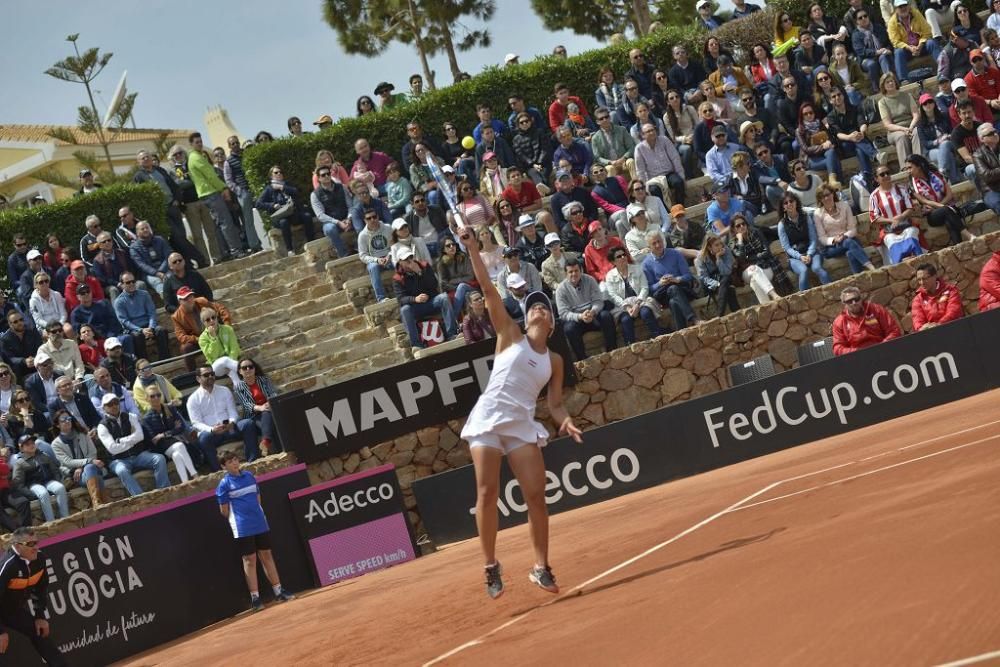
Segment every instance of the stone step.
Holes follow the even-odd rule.
[[[260,317],[264,315],[285,312],[297,313],[303,308],[312,308],[313,303],[332,297],[337,304],[347,303],[346,292],[336,291],[333,285],[321,274],[315,274],[320,280],[312,282],[312,277],[298,281],[299,286],[291,289],[277,287],[250,295],[240,297],[234,306],[227,305],[235,321],[240,322]]]
[[[345,281],[355,278],[367,277],[367,269],[356,254],[345,258],[334,259],[327,262],[324,267],[324,271],[336,285],[343,287]]]
[[[305,270],[296,268],[293,272],[280,276],[272,274],[252,279],[227,287],[214,290],[216,298],[221,301],[228,307],[239,307],[250,303],[293,291],[302,286],[310,286],[318,284],[324,280],[322,273],[309,270]]]
[[[376,340],[388,340],[383,329],[360,328],[356,330],[335,332],[326,338],[314,337],[311,332],[299,334],[291,339],[298,339],[297,344],[291,345],[283,341],[264,343],[255,349],[254,358],[260,363],[270,368],[283,368],[311,360],[323,362],[330,356]]]
[[[280,386],[285,387],[286,383],[305,376],[327,372],[335,372],[343,365],[351,362],[364,361],[377,355],[395,350],[394,343],[384,336],[379,336],[374,339],[362,344],[344,346],[339,343],[340,349],[328,352],[322,359],[308,359],[271,372],[271,376]]]
[[[241,285],[250,281],[278,274],[284,277],[295,275],[301,275],[305,265],[302,255],[277,259],[270,253],[264,253],[269,260],[257,263],[244,267],[237,267],[210,279],[213,290]],[[255,256],[247,259],[254,259]]]
[[[223,277],[233,272],[248,269],[252,267],[273,262],[276,258],[274,253],[270,251],[262,251],[251,256],[212,265],[198,271],[207,279],[212,280]]]
[[[244,338],[258,341],[247,345],[258,345],[263,342],[289,335],[307,331],[358,315],[350,305],[339,305],[327,310],[323,310],[290,320],[281,320],[281,314],[260,317],[244,322],[237,322],[235,328],[241,342]]]
[[[410,359],[403,350],[395,349],[349,363],[343,364],[332,370],[325,370],[315,374],[302,376],[281,386],[284,391],[300,390],[311,391],[361,376],[373,371],[379,370],[410,361]]]
[[[277,348],[290,349],[296,346],[309,344],[366,329],[367,323],[362,316],[355,316],[344,319],[305,331],[295,331],[279,337],[268,337],[265,332],[254,332],[247,337],[248,345],[243,349],[249,354],[256,354],[260,351]]]

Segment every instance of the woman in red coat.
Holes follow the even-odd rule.
[[[980,312],[1000,308],[1000,251],[995,251],[992,256],[983,267],[980,276],[980,285],[979,308]]]

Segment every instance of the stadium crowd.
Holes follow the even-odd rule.
[[[358,136],[352,157],[318,151],[311,184],[287,184],[280,164],[270,167],[263,192],[254,198],[242,167],[243,146],[237,136],[208,153],[198,132],[163,156],[140,151],[135,181],[158,183],[168,207],[169,238],[160,237],[125,206],[113,231],[91,214],[80,242],[71,246],[51,234],[41,250],[15,235],[0,340],[0,502],[30,524],[29,501],[38,499],[47,520],[68,514],[67,486],[86,486],[94,506],[106,501],[104,480],[116,475],[131,495],[142,492],[132,473],[151,469],[157,487],[168,486],[168,458],[182,481],[219,467],[216,448],[225,441],[242,441],[247,459],[280,450],[267,401],[278,392],[255,360],[242,354],[230,313],[197,269],[261,250],[253,222],[255,209],[281,230],[287,254],[294,254],[293,227],[322,232],[339,258],[354,256],[365,265],[376,302],[395,296],[412,347],[438,342],[421,323],[437,319],[444,338],[474,342],[494,335],[481,293],[457,236],[460,225],[475,227],[481,255],[512,317],[521,321],[526,295],[541,290],[551,295],[575,359],[586,359],[585,332],[600,332],[607,351],[639,339],[638,320],[649,337],[697,324],[705,312],[719,315],[741,308],[738,289],[745,284],[760,304],[830,281],[827,261],[843,257],[854,274],[928,252],[927,227],[944,227],[951,244],[974,238],[965,224],[978,209],[1000,213],[1000,42],[995,29],[960,3],[925,13],[903,0],[882,1],[880,11],[856,0],[842,19],[826,16],[819,2],[809,6],[810,24],[799,28],[782,11],[776,14],[774,44],[755,44],[749,61],[739,66],[715,36],[708,36],[700,61],[675,45],[670,66],[657,67],[636,47],[624,74],[602,67],[592,96],[554,81],[552,100],[528,100],[511,90],[504,115],[482,102],[432,136],[416,117],[408,122],[403,146],[377,146]],[[842,354],[903,334],[893,315],[851,287],[842,294],[844,310],[833,326],[835,352]],[[947,322],[964,312],[957,289],[930,262],[920,265],[912,308],[915,331]],[[356,103],[359,116],[403,105],[423,95],[422,78],[415,73],[406,96],[384,82]],[[182,357],[198,388],[185,399],[170,378],[157,374],[151,360],[168,361],[174,353]],[[982,270],[980,309],[1000,306],[1000,252]],[[937,75],[938,92],[915,95],[900,85]],[[953,188],[967,179],[983,201],[960,204]],[[698,19],[710,27],[723,21],[701,0]],[[931,72],[909,67],[922,54],[936,59]],[[867,216],[876,237],[867,238],[858,230],[858,215]],[[89,172],[81,173],[81,195],[99,187]],[[157,303],[171,316],[173,333],[159,324]],[[290,134],[303,134],[301,118],[291,117]],[[738,3],[736,17],[755,12],[755,5]],[[314,123],[321,131],[333,123],[325,114]],[[0,511],[6,528],[17,523]]]

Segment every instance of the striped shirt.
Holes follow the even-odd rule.
[[[889,192],[885,192],[881,188],[877,188],[870,194],[870,220],[874,224],[878,218],[894,218],[904,211],[912,207],[909,195],[897,185],[893,185]]]
[[[255,477],[248,471],[243,470],[237,476],[227,473],[220,482],[216,491],[217,500],[220,506],[226,504],[230,505],[229,522],[235,538],[252,536],[268,532],[269,527],[262,508],[258,500],[259,491],[257,486]]]

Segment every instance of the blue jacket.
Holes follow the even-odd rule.
[[[575,173],[581,174],[589,178],[590,174],[590,168],[593,161],[593,156],[588,143],[580,139],[575,138],[568,148],[559,143],[553,154],[553,168],[556,169],[560,160],[565,158],[569,161]]]
[[[107,258],[102,254],[97,255],[92,265],[93,273],[103,287],[117,287],[123,273],[132,271],[131,260],[128,254],[120,248],[115,247],[111,258]]]
[[[166,240],[159,236],[154,236],[147,245],[138,239],[131,244],[130,251],[130,256],[141,274],[145,276],[154,276],[159,272],[168,273],[168,256],[173,252]]]
[[[75,393],[73,400],[83,419],[85,427],[89,430],[97,427],[101,420],[101,418],[87,394]],[[47,415],[51,418],[59,410],[65,408],[65,405],[61,399],[57,397],[49,401]]]
[[[851,35],[852,50],[859,62],[866,59],[876,59],[875,51],[866,47],[863,33],[856,29]],[[881,48],[893,49],[888,36],[886,27],[880,23],[872,22],[872,31]],[[891,59],[893,54],[889,54]]]
[[[36,371],[23,380],[25,389],[29,394],[33,405],[36,411],[45,414],[47,418],[51,421],[51,416],[48,411],[48,407],[47,396],[43,382]],[[53,370],[52,376],[53,382],[63,375],[59,370]]]
[[[550,199],[550,203],[551,211],[556,222],[557,226],[560,230],[568,223],[562,212],[563,207],[573,201],[578,202],[583,205],[586,217],[589,222],[598,219],[598,209],[596,204],[588,191],[584,188],[576,186],[569,195],[568,195],[557,189]]]
[[[643,261],[642,267],[651,291],[652,292],[662,276],[669,275],[679,278],[683,284],[689,287],[693,287],[693,279],[685,259],[679,251],[673,248],[666,248],[662,256],[658,259],[650,252]]]
[[[114,311],[118,320],[125,330],[131,333],[139,331],[144,328],[157,328],[157,321],[156,310],[148,291],[137,289],[133,294],[124,291],[117,297],[114,303]]]
[[[117,336],[123,333],[122,325],[113,312],[110,304],[105,300],[93,302],[89,308],[81,303],[73,309],[69,320],[78,333],[81,326],[85,324],[92,326],[97,337],[102,339],[112,336]]]
[[[8,285],[12,287],[17,286],[20,278],[23,274],[29,268],[25,253],[20,253],[16,250],[9,255],[7,262]]]

